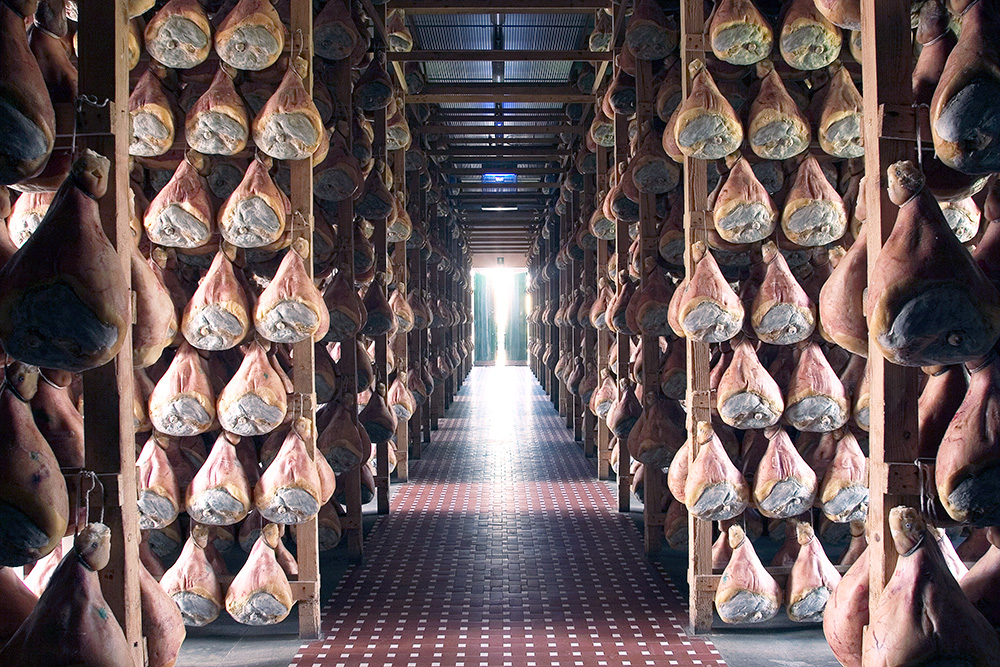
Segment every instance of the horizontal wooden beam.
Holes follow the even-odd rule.
[[[413,128],[417,133],[426,134],[456,134],[479,135],[518,134],[541,134],[552,135],[566,133],[575,135],[584,133],[585,129],[575,125],[563,124],[533,125],[462,125],[463,120],[456,120],[445,124],[429,124]]]
[[[392,52],[387,54],[389,62],[428,62],[439,61],[484,62],[538,61],[547,62],[610,61],[613,54],[609,52],[595,52],[587,50],[502,50],[498,49],[484,50],[463,49],[459,50],[421,50],[415,49],[408,52]]]
[[[539,147],[558,148],[560,140],[554,136],[524,137],[513,137],[509,136],[497,137],[481,136],[459,137],[455,136],[446,143],[450,148],[510,147],[535,146]]]
[[[393,0],[391,5],[392,9],[403,9],[410,14],[459,14],[512,13],[516,14],[539,13],[547,14],[562,13],[589,13],[595,10],[608,7],[610,3],[605,0],[506,0],[502,2],[485,4],[482,0]]]
[[[474,191],[493,188],[511,191],[518,190],[528,190],[557,189],[561,186],[557,183],[453,183],[443,184],[442,187],[451,190]],[[501,192],[497,194],[505,194]]]
[[[525,147],[483,146],[485,147],[459,147],[440,149],[432,149],[426,152],[430,156],[441,155],[456,158],[477,158],[530,157],[554,160],[559,156],[566,156],[574,154],[571,150],[565,148]]]
[[[406,96],[406,102],[411,104],[424,103],[493,103],[512,102],[535,103],[586,103],[593,102],[593,95],[581,93],[576,87],[567,85],[515,84],[427,84],[419,94]]]
[[[503,169],[502,173],[520,175],[541,175],[560,174],[564,171],[562,167],[522,167],[522,168]],[[445,175],[453,175],[457,176],[468,175],[481,175],[487,173],[493,173],[493,171],[488,169],[462,168],[442,168],[441,173]]]

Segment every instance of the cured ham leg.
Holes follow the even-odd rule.
[[[226,610],[238,622],[249,625],[270,625],[278,623],[286,618],[294,604],[294,599],[285,573],[278,562],[275,553],[280,540],[278,525],[268,523],[262,530],[260,536],[254,546],[246,563],[230,585],[226,597]]]
[[[1000,520],[1000,494],[996,488],[1000,467],[1000,360],[992,354],[987,362],[969,366],[971,377],[967,393],[944,434],[937,452],[935,474],[938,495],[949,515],[957,521],[983,526],[997,525]]]
[[[863,660],[864,667],[883,667],[912,664],[965,664],[975,667],[990,667],[1000,664],[1000,642],[989,623],[967,598],[950,572],[936,540],[928,532],[924,520],[914,509],[900,506],[892,509],[888,518],[893,541],[899,556],[893,573],[871,614]]]
[[[720,440],[710,425],[705,422],[698,422],[695,437],[700,446],[698,452],[689,468],[685,484],[685,503],[690,513],[702,520],[722,520],[734,518],[745,510],[749,499],[750,490],[740,471],[734,466]]]
[[[143,634],[147,642],[147,667],[174,667],[186,634],[185,626],[179,608],[141,563],[139,569],[140,597]]]
[[[250,326],[250,310],[244,289],[236,279],[232,264],[223,252],[219,250],[195,293],[184,309],[181,325],[181,330],[188,343],[199,349],[216,351],[230,349],[238,344],[247,336]]]
[[[37,603],[39,597],[25,585],[12,568],[2,567],[0,571],[0,596],[4,601],[4,613],[0,618],[0,643],[6,644],[17,631],[21,625],[30,615]]]
[[[754,501],[761,514],[768,517],[789,519],[809,510],[813,503],[817,489],[816,475],[795,448],[786,432],[782,429],[778,429],[771,438],[754,476]]]
[[[207,181],[199,172],[204,160],[194,154],[182,160],[169,181],[151,202],[144,215],[143,224],[150,241],[158,245],[188,249],[198,248],[208,244],[215,230],[214,207],[211,203]]]
[[[276,8],[267,0],[240,0],[221,22],[215,35],[215,49],[221,59],[232,67],[242,70],[260,71],[269,67],[277,61],[284,47],[285,29]]]
[[[176,476],[164,449],[155,436],[148,439],[136,462],[139,479],[139,497],[138,501],[140,529],[146,530],[164,528],[175,521],[181,506],[181,493]]]
[[[869,501],[867,460],[854,435],[847,431],[838,441],[835,453],[820,487],[818,499],[825,515],[832,521],[842,523],[866,519]]]
[[[9,387],[0,392],[0,458],[4,463],[0,470],[0,525],[4,526],[0,534],[0,566],[20,566],[37,560],[55,549],[66,531],[69,514],[69,504],[65,480],[59,469],[59,463],[34,422],[28,404],[20,400]]]
[[[276,523],[289,524],[302,523],[317,515],[321,505],[322,485],[316,465],[307,453],[303,438],[312,424],[300,418],[290,430],[275,458],[264,471],[255,488],[254,497],[256,507],[263,517]]]
[[[14,11],[10,3],[0,9],[0,62],[5,63],[0,77],[0,126],[4,126],[4,141],[0,146],[0,184],[9,185],[38,174],[45,166],[54,146],[55,132],[55,114],[38,62],[30,50],[25,29],[24,18]]]
[[[897,364],[911,366],[947,365],[972,361],[987,354],[1000,335],[1000,295],[949,228],[939,205],[925,186],[925,178],[914,163],[905,160],[888,168],[889,197],[900,207],[895,225],[871,272],[866,314],[874,340],[887,359]]]
[[[246,146],[250,131],[248,114],[242,99],[236,91],[232,77],[224,68],[220,67],[207,90],[187,113],[185,121],[185,139],[190,147],[202,153],[210,155],[234,155],[243,151]]]
[[[209,543],[209,533],[207,527],[194,525],[181,553],[174,565],[166,571],[160,581],[161,588],[176,602],[186,626],[201,627],[215,620],[221,611],[223,600],[221,588],[215,572],[209,561],[205,550]]]
[[[251,508],[251,488],[245,471],[238,457],[236,444],[232,441],[240,438],[223,433],[217,439],[208,457],[188,486],[186,496],[186,509],[191,518],[201,524],[214,525],[233,525],[244,519]]]
[[[149,401],[149,416],[156,430],[171,436],[189,436],[198,435],[209,430],[216,418],[216,403],[206,363],[190,345],[184,342],[178,350],[166,372],[154,388]]]
[[[862,648],[864,627],[869,623],[869,585],[870,579],[868,550],[866,548],[844,575],[828,600],[823,615],[823,628],[826,639],[836,657],[844,667],[862,667]]]
[[[816,322],[816,307],[793,275],[784,257],[773,242],[767,242],[762,247],[763,260],[767,265],[766,272],[753,300],[750,315],[750,323],[755,334],[763,342],[775,345],[791,345],[808,339],[814,331]]]
[[[329,313],[319,291],[308,277],[303,259],[308,253],[307,247],[301,244],[299,238],[285,254],[272,281],[260,296],[254,315],[254,323],[259,335],[275,343],[295,343],[311,337],[315,340],[323,339],[329,327]]]
[[[0,271],[0,340],[8,353],[20,361],[42,367],[78,372],[102,365],[118,354],[131,321],[126,274],[116,252],[104,233],[97,202],[106,192],[110,162],[105,158],[88,150],[74,163],[70,175],[60,188],[40,226]]]
[[[776,424],[784,409],[784,402],[779,387],[760,362],[752,345],[746,338],[735,345],[733,358],[718,384],[717,397],[718,412],[724,422],[735,428],[748,430],[765,428]]]
[[[220,424],[226,431],[243,436],[255,436],[269,434],[284,421],[287,410],[286,388],[279,374],[269,360],[264,346],[256,341],[249,345],[240,368],[219,395],[217,407]]]
[[[219,210],[219,227],[224,239],[237,247],[255,248],[269,245],[278,241],[286,229],[286,217],[290,212],[290,203],[275,183],[268,172],[269,162],[267,158],[258,157],[252,161],[242,181]]]
[[[722,620],[727,623],[756,623],[768,620],[777,613],[783,598],[781,588],[763,566],[742,527],[734,525],[729,528],[729,540],[733,553],[722,575],[715,598],[716,608]]]
[[[98,571],[106,567],[110,559],[111,531],[105,524],[90,523],[75,538],[73,549],[64,556],[31,614],[14,636],[0,651],[0,664],[11,667],[37,667],[41,665],[85,665],[89,667],[135,667],[129,645],[120,626],[102,593]]]
[[[798,430],[813,432],[823,432],[836,430],[846,423],[850,415],[850,406],[844,386],[831,367],[819,345],[810,342],[802,351],[786,390],[786,406],[784,414],[785,421]]]
[[[799,546],[799,552],[790,574],[787,589],[787,614],[790,620],[798,622],[819,622],[823,620],[824,611],[830,597],[840,582],[841,576],[829,559],[815,535],[812,526],[805,522],[797,524],[797,539]]]

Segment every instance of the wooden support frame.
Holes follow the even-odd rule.
[[[390,442],[386,440],[375,443],[376,451],[376,467],[375,480],[377,504],[377,513],[388,514],[390,509],[389,452]],[[376,280],[368,289],[375,289],[380,285],[384,293],[387,264],[387,251],[386,218],[373,220],[374,229],[372,237],[374,248]],[[373,124],[375,136],[372,149],[377,169],[380,163],[386,170],[390,169],[386,147],[386,114],[384,109],[376,110]],[[387,365],[387,336],[383,334],[375,337],[375,391],[381,382],[387,389],[388,380]],[[383,54],[377,51],[375,56],[380,59]],[[384,18],[385,5],[380,8]]]
[[[586,50],[500,50],[496,49],[480,50],[423,50],[415,49],[408,52],[394,52],[389,55],[389,62],[468,61],[505,62],[520,61],[573,62],[594,62],[611,60],[611,52],[597,52]]]
[[[631,508],[631,457],[625,440],[618,439],[618,471],[617,476],[618,506],[619,512],[629,512]],[[629,156],[628,118],[620,114],[615,115],[615,142],[614,167],[618,175],[622,173],[627,163]],[[618,275],[615,279],[621,279],[624,271],[624,279],[629,280],[627,268],[629,263],[629,249],[631,242],[628,223],[619,218],[616,229],[615,251],[617,255]],[[619,392],[623,391],[624,383],[630,380],[631,373],[630,364],[631,336],[620,332],[615,335],[618,348],[616,371]]]
[[[712,625],[714,596],[701,582],[712,575],[712,523],[699,520],[689,514],[689,563],[688,568],[690,629],[697,634],[707,632]],[[685,269],[686,275],[692,275],[694,267],[691,254],[692,243],[706,239],[709,221],[707,179],[707,162],[684,158],[684,191]],[[687,388],[686,397],[688,408],[687,431],[692,434],[697,421],[711,421],[711,395],[709,383],[709,347],[707,343],[695,342],[689,338],[684,341],[687,348]],[[688,66],[693,60],[704,57],[704,40],[688,39],[703,34],[705,25],[704,6],[699,3],[687,3],[682,6],[681,17],[682,72],[683,94],[685,98],[690,94],[691,80]],[[689,453],[689,463],[697,456],[698,445],[693,440]]]
[[[607,480],[610,476],[610,431],[605,419],[597,419],[597,475],[599,480]],[[596,186],[598,194],[595,204],[602,201],[608,190],[609,149],[599,146],[597,150],[597,165]],[[606,373],[609,365],[610,332],[606,328],[596,332],[597,348],[596,362],[599,373]],[[601,289],[600,277],[606,277],[609,258],[609,242],[603,239],[598,241],[595,275],[597,289]],[[603,377],[599,375],[599,387],[603,382]]]
[[[345,472],[346,516],[341,519],[349,557],[352,561],[362,562],[364,553],[361,484],[361,465]],[[339,254],[338,271],[342,271],[349,280],[350,284],[354,285],[354,214],[353,201],[348,198],[338,203],[337,216],[338,229],[347,232],[338,234]],[[342,367],[342,376],[354,386],[340,393],[340,400],[356,425],[360,427],[357,420],[357,362],[355,338],[341,343],[341,359],[338,366]],[[350,64],[346,59],[334,63],[334,84],[331,91],[336,99],[351,99],[353,85]],[[352,126],[353,105],[343,105],[341,112],[345,128]],[[352,137],[348,131],[346,138],[347,150],[351,148]]]
[[[302,639],[316,639],[320,637],[321,612],[319,594],[320,573],[319,568],[318,521],[314,518],[296,527],[296,558],[299,568],[298,582],[306,585],[301,589],[305,596],[298,601],[299,633]],[[307,159],[290,162],[291,175],[292,237],[304,239],[308,251],[305,263],[308,276],[313,279],[313,245],[314,231],[312,162]],[[313,459],[317,454],[316,439],[315,347],[312,338],[293,345],[294,363],[292,377],[299,415],[310,421],[311,427],[305,441],[307,454]],[[291,0],[290,31],[302,40],[302,56],[309,64],[307,75],[303,82],[306,90],[311,96],[313,89],[312,45],[313,41],[311,0]]]
[[[646,553],[652,555],[659,552],[663,537],[664,514],[662,505],[664,500],[664,476],[661,470],[653,468],[644,470],[643,514],[644,518],[644,542]],[[649,265],[656,266],[659,258],[658,239],[655,216],[655,195],[641,193],[639,205],[639,234],[641,269],[640,281],[644,284],[649,280],[647,272]],[[636,84],[637,96],[637,115],[639,138],[638,145],[642,145],[644,138],[652,132],[653,104],[655,95],[651,60],[637,60]],[[643,335],[641,339],[643,359],[642,378],[635,378],[643,385],[643,401],[648,406],[660,393],[659,373],[660,361],[659,336]]]
[[[868,267],[870,273],[883,244],[894,226],[898,209],[889,199],[885,181],[888,167],[896,161],[915,158],[915,135],[892,139],[883,128],[883,112],[887,107],[910,108],[912,103],[911,73],[913,64],[909,16],[911,6],[904,0],[862,0],[863,42],[864,129],[867,218]],[[869,487],[870,497],[868,520],[869,531],[870,599],[873,608],[894,568],[897,554],[889,535],[888,516],[891,508],[902,503],[919,508],[920,496],[890,486],[889,467],[905,464],[912,468],[918,452],[917,401],[918,369],[896,366],[887,361],[870,337],[868,367],[870,375]]]
[[[463,102],[489,103],[508,102],[565,103],[592,103],[592,95],[581,93],[575,87],[529,84],[427,84],[420,93],[408,96],[407,103],[415,104],[433,104]]]
[[[84,399],[87,405],[84,427],[86,469],[96,474],[103,487],[103,497],[94,502],[104,507],[104,521],[111,531],[111,553],[108,565],[99,572],[103,595],[122,628],[135,665],[145,665],[146,649],[142,631],[138,562],[139,531],[135,441],[133,418],[133,380],[131,330],[129,326],[124,344],[114,361],[83,374]],[[97,101],[97,105],[79,114],[77,127],[81,146],[92,149],[110,160],[108,193],[98,201],[105,234],[116,249],[130,290],[132,233],[130,229],[128,149],[130,132],[128,109],[129,88],[127,67],[118,54],[125,52],[128,28],[124,4],[99,0],[81,9],[81,18],[105,28],[100,31],[80,31],[79,36],[79,94]]]

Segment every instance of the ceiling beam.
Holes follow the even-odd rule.
[[[561,185],[557,183],[495,183],[466,182],[462,183],[453,183],[441,184],[444,189],[454,190],[475,191],[490,188],[499,188],[507,190],[527,190],[558,189]],[[495,194],[505,194],[502,191]]]
[[[424,103],[500,103],[504,102],[545,103],[585,103],[593,101],[593,95],[582,93],[574,86],[567,85],[525,84],[427,84],[419,94],[406,96],[406,102],[411,104]]]
[[[519,175],[540,175],[561,174],[563,170],[559,167],[525,167],[501,170],[505,173]],[[497,170],[469,168],[442,168],[441,173],[445,175],[466,176],[473,175],[480,175],[488,173],[493,173]]]
[[[572,151],[566,148],[524,147],[486,146],[482,147],[458,147],[439,149],[432,149],[424,152],[428,155],[433,156],[440,155],[447,156],[455,159],[460,158],[464,159],[481,157],[486,158],[499,158],[510,157],[514,158],[531,157],[538,158],[542,160],[554,160],[559,156],[572,155]]]
[[[607,0],[506,0],[496,3],[485,4],[480,0],[393,0],[392,8],[404,9],[408,14],[464,14],[509,13],[521,14],[530,13],[588,13],[607,6]]]
[[[580,62],[585,61],[598,62],[611,60],[613,54],[609,52],[597,52],[586,50],[513,50],[489,49],[429,50],[415,49],[408,52],[393,52],[386,54],[390,62],[469,61],[486,62],[538,61],[551,62]]]
[[[459,137],[455,136],[447,143],[451,149],[462,148],[499,147],[503,148],[513,146],[535,146],[555,149],[559,147],[559,138],[552,136],[528,137],[512,137],[508,136],[500,137],[481,136]]]
[[[429,124],[413,128],[417,133],[426,134],[458,134],[481,135],[508,134],[583,134],[583,130],[578,126],[567,124],[529,125],[459,125],[464,119],[453,121],[447,124]]]

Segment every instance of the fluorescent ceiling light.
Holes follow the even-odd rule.
[[[498,212],[517,211],[519,207],[511,207],[497,206],[495,207],[482,207],[481,211]]]

